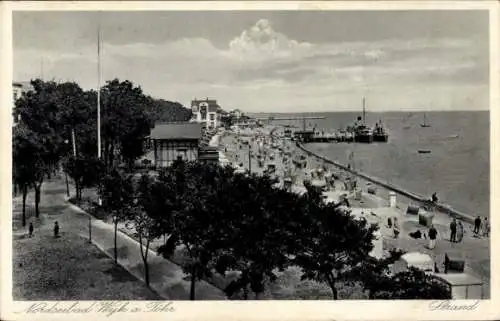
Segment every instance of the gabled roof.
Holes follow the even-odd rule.
[[[159,123],[151,130],[150,139],[169,140],[181,139],[192,140],[200,140],[202,135],[202,131],[201,124],[197,123],[189,122],[174,122],[170,123]]]
[[[223,109],[217,104],[217,101],[213,99],[208,99],[208,98],[204,100],[192,100],[191,105],[191,107],[195,107],[193,106],[199,107],[201,103],[205,103],[208,104],[207,112],[221,112],[219,111]]]

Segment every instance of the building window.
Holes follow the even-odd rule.
[[[210,114],[210,120],[213,121],[214,121],[215,117],[215,114],[211,113],[213,114]]]

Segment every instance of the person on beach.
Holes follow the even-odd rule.
[[[462,240],[464,235],[464,227],[461,221],[459,221],[457,225],[457,241],[459,244]]]
[[[29,237],[31,238],[33,236],[34,228],[32,222],[30,222],[29,227]]]
[[[483,231],[482,235],[485,237],[489,237],[490,228],[490,224],[487,217],[485,217],[483,221]]]
[[[437,203],[438,201],[437,193],[435,191],[432,195],[431,199],[432,203]]]
[[[481,226],[481,219],[478,215],[474,221],[474,229],[473,231],[476,237],[480,236],[479,235],[480,230]]]
[[[456,220],[454,217],[450,224],[450,242],[456,242],[457,226]]]
[[[428,248],[430,249],[434,249],[435,247],[437,235],[438,234],[437,231],[433,225],[431,225],[428,232],[429,239],[429,243]]]
[[[59,236],[59,225],[57,220],[54,225],[54,238],[58,238]]]

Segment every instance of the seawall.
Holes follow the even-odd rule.
[[[406,190],[402,188],[389,183],[379,178],[357,171],[353,170],[342,164],[312,152],[303,145],[297,142],[296,146],[303,151],[309,156],[311,156],[333,165],[343,170],[351,173],[366,180],[383,187],[391,191],[393,191],[410,199],[422,203],[428,203],[429,199],[421,195]],[[453,208],[447,204],[438,204],[433,207],[440,212],[453,216],[472,224],[475,218],[474,216],[464,213]]]

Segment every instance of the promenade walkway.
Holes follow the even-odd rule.
[[[44,184],[42,188],[41,213],[45,218],[42,224],[52,226],[55,221],[59,222],[63,240],[65,234],[72,233],[88,238],[89,220],[89,215],[65,200],[66,194],[65,182],[61,179],[55,179]],[[180,267],[158,255],[151,249],[148,257],[150,276],[150,287],[165,300],[189,300],[190,290],[190,281],[184,279],[185,275]],[[118,263],[138,279],[144,280],[144,266],[140,252],[139,243],[122,232],[118,232],[117,236],[118,252]],[[112,225],[91,217],[92,235],[92,242],[107,255],[114,258],[114,230]],[[225,300],[226,296],[222,291],[203,281],[196,281],[196,300]],[[16,200],[12,206],[17,207],[22,205]],[[37,225],[35,232],[41,228]],[[66,260],[62,256],[61,261]]]

